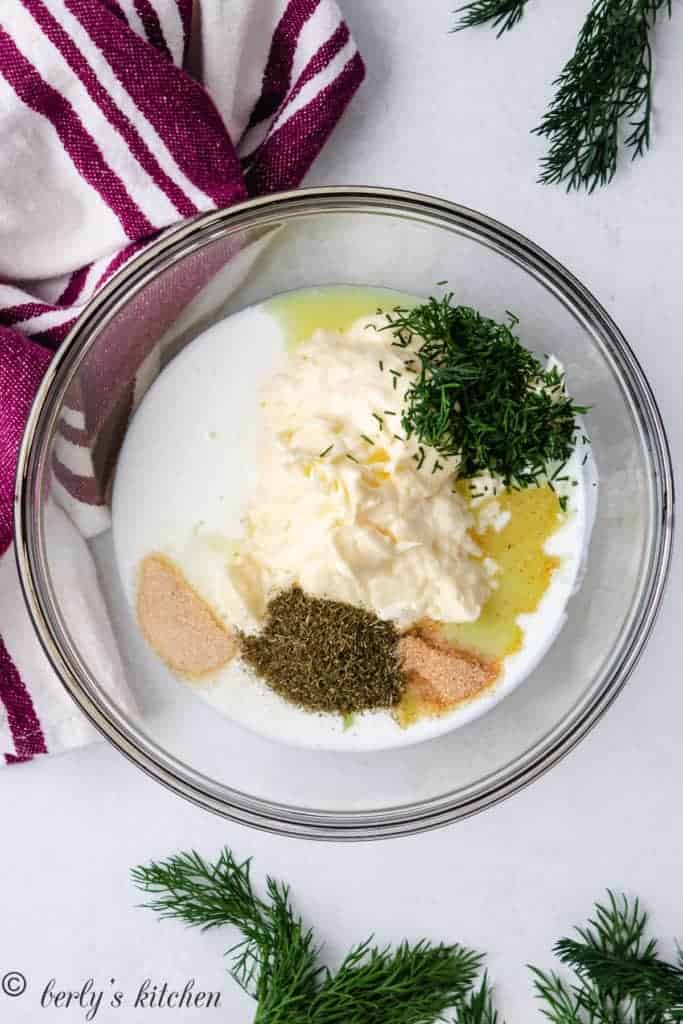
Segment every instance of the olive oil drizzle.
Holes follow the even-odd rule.
[[[472,534],[482,554],[496,562],[500,569],[495,578],[497,583],[476,622],[443,626],[444,637],[455,646],[469,651],[483,658],[502,659],[520,650],[523,644],[523,630],[518,621],[519,616],[536,612],[560,564],[560,558],[547,552],[547,542],[566,520],[557,496],[547,485],[518,491],[506,491],[479,504],[478,512],[495,501],[502,512],[510,515],[500,532],[491,527],[484,530],[473,529]]]

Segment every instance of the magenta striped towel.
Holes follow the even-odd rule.
[[[334,0],[4,0],[0,7],[0,501],[0,754],[8,764],[80,745],[92,738],[92,730],[59,684],[35,638],[21,597],[12,547],[12,496],[17,453],[28,409],[51,354],[67,334],[84,303],[120,267],[162,229],[178,221],[248,197],[298,186],[364,76],[363,63]],[[107,525],[106,508],[87,500],[50,506],[51,526],[69,554],[58,574],[77,615],[104,686],[115,687],[121,674],[86,539]],[[65,422],[61,477],[65,497],[81,496],[93,485],[88,448],[78,442],[88,432],[88,411],[75,403]],[[134,401],[146,369],[143,364],[131,392]]]

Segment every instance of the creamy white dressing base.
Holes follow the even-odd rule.
[[[286,369],[285,331],[266,303],[228,318],[205,332],[175,358],[149,390],[128,431],[118,465],[113,498],[113,534],[118,567],[132,610],[134,606],[137,570],[141,560],[152,551],[166,552],[179,566],[191,584],[231,626],[235,617],[235,589],[226,578],[225,564],[233,560],[237,543],[244,534],[244,511],[257,489],[263,449],[263,386],[275,371]],[[287,703],[235,662],[207,683],[181,683],[169,673],[169,687],[188,685],[218,710],[249,729],[281,741],[310,747],[348,750],[377,749],[408,744],[438,735],[478,716],[512,690],[538,663],[564,622],[567,601],[577,585],[592,517],[594,479],[581,466],[582,450],[573,457],[567,472],[579,482],[569,492],[569,516],[546,547],[563,560],[536,612],[520,619],[526,635],[523,649],[505,660],[502,675],[491,691],[439,718],[422,719],[403,731],[387,711],[364,713],[346,730],[339,716],[310,714]]]
[[[476,524],[466,502],[453,488],[455,461],[426,452],[417,441],[401,435],[400,411],[412,377],[407,368],[415,351],[392,346],[392,333],[382,330],[387,318],[365,316],[342,330],[318,330],[293,352],[265,388],[260,406],[264,442],[260,445],[257,487],[245,510],[243,535],[229,563],[222,610],[241,629],[261,624],[269,598],[294,583],[312,595],[363,606],[406,627],[423,620],[465,622],[477,619],[491,588],[490,576],[468,531]]]

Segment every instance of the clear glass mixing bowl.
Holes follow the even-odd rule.
[[[212,811],[253,826],[310,838],[360,839],[409,833],[450,822],[494,804],[540,776],[582,738],[621,690],[642,650],[660,603],[670,557],[673,519],[673,480],[665,433],[650,387],[618,328],[587,290],[558,263],[522,236],[480,214],[431,197],[377,189],[333,188],[305,190],[265,198],[201,217],[162,237],[119,273],[87,307],[50,368],[33,407],[20,458],[17,493],[17,553],[22,581],[36,632],[64,685],[95,725],[122,752],[168,787]],[[107,527],[107,502],[120,445],[134,401],[163,364],[207,326],[230,313],[282,291],[320,284],[368,284],[426,296],[446,277],[461,301],[500,319],[508,308],[520,316],[524,341],[539,352],[552,351],[565,363],[571,390],[592,406],[590,429],[600,480],[598,509],[583,586],[570,602],[566,625],[537,670],[490,713],[447,736],[399,750],[359,754],[296,749],[253,735],[220,716],[182,684],[159,686],[121,590]],[[109,631],[89,581],[72,572],[83,559],[83,533],[87,538],[111,624]],[[75,530],[54,507],[59,501],[70,508]],[[90,504],[87,508],[67,497],[69,491]]]

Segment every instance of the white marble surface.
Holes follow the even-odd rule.
[[[257,834],[212,817],[169,794],[104,745],[0,772],[0,974],[21,969],[30,981],[27,994],[11,1001],[0,994],[2,1024],[85,1018],[81,1008],[38,1010],[39,991],[53,975],[62,987],[79,987],[90,975],[109,992],[118,986],[130,996],[145,975],[180,987],[191,976],[206,990],[222,988],[224,1010],[180,1011],[162,1019],[250,1021],[250,1002],[225,978],[220,954],[229,941],[218,933],[201,936],[170,923],[162,926],[138,908],[128,877],[130,865],[191,845],[210,855],[226,841],[240,854],[254,856],[257,869],[291,880],[299,908],[317,926],[332,958],[372,930],[383,941],[420,937],[459,939],[487,950],[501,1008],[509,1024],[540,1020],[523,963],[549,964],[552,941],[583,916],[608,884],[638,893],[653,912],[653,924],[668,943],[683,932],[681,761],[683,698],[679,609],[683,598],[683,566],[677,557],[661,617],[633,680],[607,716],[573,754],[533,787],[484,815],[436,833],[373,845],[316,845]],[[533,183],[542,144],[527,133],[545,108],[549,80],[567,56],[588,0],[533,4],[523,26],[502,42],[483,31],[449,36],[449,4],[443,0],[345,0],[346,13],[368,62],[368,79],[309,182],[391,185],[435,193],[482,210],[521,230],[553,253],[586,283],[616,318],[640,357],[662,407],[678,469],[682,447],[680,326],[683,312],[679,251],[683,214],[680,180],[683,153],[680,54],[683,50],[683,14],[658,30],[655,146],[645,161],[621,169],[611,188],[590,197],[544,188]],[[101,1008],[96,1020],[147,1021],[141,1010]]]

